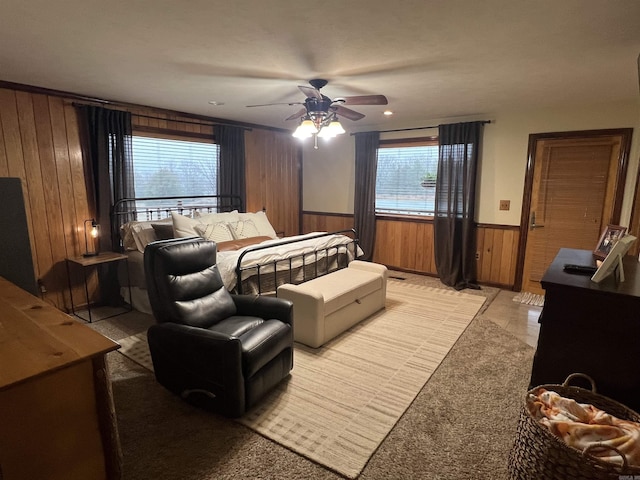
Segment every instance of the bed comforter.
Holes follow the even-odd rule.
[[[346,259],[347,264],[357,256],[363,255],[360,247],[354,256],[353,248],[345,246],[353,241],[350,237],[340,234],[322,235],[327,232],[313,232],[308,234],[289,237],[285,240],[297,240],[296,243],[278,245],[283,239],[268,240],[255,245],[244,247],[237,250],[219,252],[217,256],[217,264],[224,283],[229,291],[236,288],[236,268],[238,260],[244,252],[258,246],[262,247],[272,245],[272,247],[249,252],[243,257],[241,266],[246,267],[261,264],[260,273],[265,278],[269,278],[269,273],[289,271],[289,264],[291,259],[291,267],[298,277],[293,280],[301,280],[300,275],[308,275],[309,266],[315,270],[316,263],[323,263],[322,268],[335,268],[338,261]],[[251,292],[247,292],[245,288],[245,281],[256,275],[256,269],[249,269],[243,272],[243,293],[253,293],[257,293],[254,285]],[[267,285],[267,289],[275,290],[276,285]],[[326,247],[331,250],[325,251]]]

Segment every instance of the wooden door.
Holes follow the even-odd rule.
[[[600,131],[534,135],[530,140],[529,164],[523,207],[521,250],[524,254],[521,281],[521,290],[540,294],[544,293],[540,280],[560,249],[564,247],[589,250],[594,249],[603,230],[607,224],[615,224],[619,222],[630,137],[631,132],[625,129],[618,131]]]

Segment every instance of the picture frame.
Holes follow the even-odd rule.
[[[591,278],[593,282],[599,283],[609,276],[615,274],[615,280],[618,282],[624,282],[625,280],[623,261],[625,255],[637,238],[637,237],[627,234],[619,238],[619,239],[612,247],[607,255]]]
[[[622,226],[609,224],[603,232],[593,253],[596,258],[603,260],[614,246],[617,241],[625,235],[627,228]]]

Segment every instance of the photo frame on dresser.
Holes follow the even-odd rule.
[[[604,230],[593,253],[597,259],[604,260],[613,247],[617,242],[621,238],[625,235],[627,228],[622,226],[609,224]]]
[[[623,259],[627,252],[635,241],[636,241],[637,237],[628,234],[622,236],[613,246],[603,261],[599,264],[598,268],[591,278],[593,282],[599,283],[610,275],[615,274],[616,281],[620,282],[624,282],[625,278],[623,266]]]

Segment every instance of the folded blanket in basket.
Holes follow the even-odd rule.
[[[625,456],[629,465],[640,466],[640,423],[619,419],[589,404],[582,404],[560,395],[556,392],[541,388],[528,395],[527,402],[527,407],[532,417],[548,428],[553,434],[561,439],[568,445],[582,451],[592,445],[603,445],[616,448],[621,454]],[[600,459],[614,463],[622,464],[622,459],[613,449],[592,449],[589,453]]]

